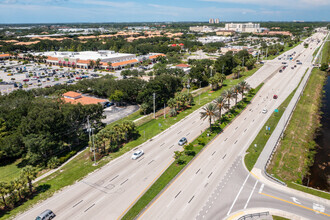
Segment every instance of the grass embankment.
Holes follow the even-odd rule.
[[[251,171],[256,162],[257,161],[269,138],[276,127],[286,108],[290,102],[296,90],[294,90],[278,108],[278,112],[273,112],[272,114],[265,124],[249,147],[246,152],[249,153],[244,157],[245,164],[248,170]],[[271,130],[270,131],[266,131],[265,127],[267,126],[271,128]]]
[[[84,177],[89,173],[101,167],[106,164],[111,160],[120,156],[153,137],[199,108],[207,103],[212,101],[224,91],[255,73],[261,66],[245,73],[240,79],[230,80],[225,80],[223,88],[217,91],[211,93],[208,91],[203,93],[198,96],[194,97],[194,101],[195,105],[179,114],[175,117],[172,117],[153,119],[137,127],[137,129],[141,136],[137,139],[127,144],[117,152],[113,153],[99,161],[97,166],[92,166],[93,162],[89,158],[89,149],[87,149],[78,156],[72,160],[59,171],[54,173],[41,181],[37,182],[35,186],[37,187],[38,193],[35,197],[3,215],[0,212],[0,219],[4,219],[12,217],[23,211],[28,209],[35,204],[52,196],[57,191],[66,186],[71,185]],[[115,124],[125,120],[134,120],[140,117],[137,112],[113,123]],[[8,165],[2,168],[6,169]],[[161,124],[161,127],[158,125]]]
[[[273,216],[273,220],[291,220],[284,217],[278,216],[274,216],[273,214],[272,218]]]
[[[325,73],[317,69],[313,69],[312,74],[302,95],[294,111],[291,119],[284,134],[284,137],[277,149],[267,171],[272,174],[277,178],[287,183],[294,182],[301,184],[303,177],[308,174],[309,168],[312,165],[314,158],[316,144],[314,140],[315,136],[314,134],[316,130],[320,126],[319,117],[320,119],[319,111],[322,95],[323,84],[324,84],[326,77]]]
[[[19,177],[21,168],[19,168],[19,164],[21,161],[22,160],[17,160],[13,163],[5,166],[0,166],[0,173],[1,181],[8,182],[9,182]]]
[[[147,191],[122,218],[124,220],[130,219],[134,219],[156,196],[169,184],[171,180],[175,178],[181,170],[183,170],[190,161],[194,159],[194,156],[189,156],[184,154],[179,158],[185,161],[185,163],[180,165],[175,160],[167,169],[158,179]],[[241,113],[250,102],[254,95],[258,92],[262,85],[259,85],[255,90],[255,91],[248,96],[245,101],[239,102],[237,106],[233,111],[227,112],[225,118],[228,116],[228,120],[219,124],[214,124],[212,127],[212,132],[210,133],[208,129],[205,131],[197,138],[190,143],[193,145],[193,150],[198,154],[204,147],[204,145],[208,143],[220,133],[237,115]]]

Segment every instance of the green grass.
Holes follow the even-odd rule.
[[[245,156],[244,161],[246,166],[249,171],[251,171],[256,162],[257,161],[269,138],[276,127],[285,110],[285,109],[291,100],[296,90],[294,90],[278,108],[279,112],[273,112],[272,114],[265,124],[249,147],[246,152],[249,153]],[[271,131],[266,131],[265,128],[267,126],[271,127]],[[257,147],[254,146],[256,145]]]
[[[2,166],[0,166],[0,173],[1,181],[8,182],[14,180],[14,179],[19,177],[21,168],[18,167],[18,163],[19,164],[21,160],[18,160],[13,163],[8,165]]]
[[[323,84],[326,78],[326,74],[317,69],[313,69],[312,74],[302,95],[294,111],[291,119],[284,134],[284,136],[274,155],[273,159],[268,168],[268,172],[274,174],[275,177],[285,182],[290,182],[292,181],[301,184],[303,176],[307,175],[310,166],[313,164],[316,145],[314,139],[314,134],[317,128],[320,127],[319,118],[319,108],[321,101]]]
[[[182,159],[187,163],[179,166],[175,160],[156,181],[146,192],[129,210],[122,218],[124,220],[133,219],[154,199],[170,182],[173,179],[178,175],[180,171],[184,169],[189,162],[196,157],[190,156],[185,155],[179,158]],[[253,94],[247,97],[246,101],[238,103],[237,108],[229,114],[227,113],[224,115],[230,115],[228,120],[222,123],[221,125],[217,124],[212,127],[214,132],[210,132],[209,129],[205,131],[197,138],[190,143],[194,146],[194,150],[197,154],[205,147],[199,144],[199,140],[205,140],[205,143],[208,143],[220,133],[231,121],[235,119],[238,114],[244,110],[254,96],[259,90],[261,88],[262,84],[258,86]]]
[[[60,172],[58,171],[44,179],[38,182],[36,186],[42,185],[50,188],[44,192],[40,192],[37,196],[27,201],[20,206],[10,211],[1,217],[1,212],[0,215],[0,219],[4,219],[15,216],[18,213],[26,210],[33,205],[49,197],[58,190],[66,186],[71,185],[77,180],[81,179],[89,173],[109,162],[111,160],[120,156],[153,137],[185,117],[203,105],[213,100],[223,92],[224,90],[229,88],[250,76],[258,70],[262,66],[257,66],[259,67],[245,73],[240,79],[230,80],[225,80],[224,84],[227,84],[223,88],[212,93],[206,92],[200,95],[200,104],[198,103],[199,98],[197,95],[194,99],[196,104],[189,109],[182,112],[175,117],[172,117],[153,119],[137,127],[137,129],[141,136],[137,139],[123,146],[118,152],[112,153],[98,162],[98,166],[92,166],[92,163],[88,156],[88,150],[86,150],[63,167]],[[113,123],[114,124],[127,120],[134,120],[140,117],[139,112],[136,112],[120,120]],[[163,126],[159,127],[159,122]],[[145,136],[143,135],[145,130]]]
[[[291,220],[284,217],[278,216],[274,216],[273,214],[272,218],[273,216],[273,220]]]
[[[294,189],[305,192],[306,193],[308,193],[319,197],[324,198],[328,200],[330,200],[330,194],[325,192],[320,191],[312,189],[313,188],[308,188],[301,185],[296,184],[291,182],[287,182],[287,186]]]

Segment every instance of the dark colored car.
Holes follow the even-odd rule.
[[[275,95],[274,94],[273,99],[277,99],[278,97],[279,96]]]

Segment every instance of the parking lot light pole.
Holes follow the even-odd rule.
[[[153,93],[153,106],[154,116],[154,120],[155,118],[155,93]]]

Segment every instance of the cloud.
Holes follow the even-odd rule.
[[[293,0],[289,1],[285,0],[201,0],[199,1],[208,2],[228,3],[237,4],[255,5],[264,6],[278,6],[283,8],[306,7],[304,8],[313,7],[330,6],[330,1],[328,0]]]

